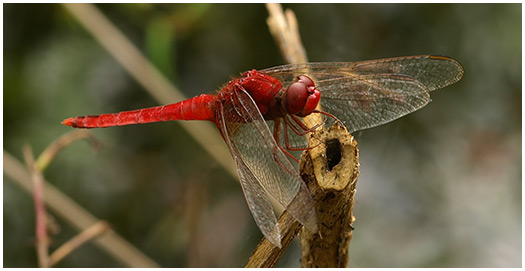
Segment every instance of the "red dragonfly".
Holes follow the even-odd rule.
[[[178,103],[131,111],[93,116],[83,116],[66,119],[61,123],[76,128],[95,128],[174,120],[208,120],[216,125],[229,148],[235,162],[243,191],[250,210],[259,228],[269,241],[280,247],[281,235],[276,218],[268,197],[263,191],[267,192],[288,210],[290,214],[312,232],[317,232],[318,227],[313,201],[294,164],[289,158],[291,150],[305,150],[296,146],[294,138],[313,132],[318,125],[309,128],[300,118],[313,114],[322,114],[328,119],[341,120],[350,132],[381,125],[417,110],[430,102],[429,92],[452,84],[460,80],[464,71],[460,63],[451,58],[442,56],[421,55],[357,62],[335,62],[292,64],[245,72],[241,77],[232,80],[216,94],[204,94]],[[316,109],[319,103],[322,109]]]

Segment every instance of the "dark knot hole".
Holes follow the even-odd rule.
[[[341,151],[341,143],[336,139],[330,139],[326,141],[326,149],[327,161],[328,169],[331,171],[341,160],[342,155]]]

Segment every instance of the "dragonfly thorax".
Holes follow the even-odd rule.
[[[320,92],[316,87],[312,79],[305,75],[298,76],[295,82],[284,88],[279,80],[273,77],[255,70],[245,72],[234,87],[240,87],[249,93],[265,120],[272,120],[277,118],[281,118],[288,114],[296,115],[302,117],[309,115],[315,110],[320,99]]]
[[[262,115],[266,117],[268,114],[272,114],[276,109],[276,107],[280,107],[279,98],[279,93],[282,88],[280,81],[273,77],[259,72],[255,70],[250,70],[252,71],[245,72],[239,80],[239,84],[241,88],[248,92],[256,104],[258,108]]]

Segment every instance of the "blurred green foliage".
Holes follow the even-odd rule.
[[[421,54],[449,55],[457,59],[465,66],[465,77],[458,84],[432,94],[433,102],[422,110],[384,126],[356,133],[361,151],[361,174],[358,185],[355,230],[350,247],[351,267],[521,267],[521,79],[522,69],[521,4],[286,4],[297,16],[304,45],[311,61],[352,61]],[[240,267],[245,263],[261,236],[250,215],[237,180],[221,168],[175,123],[159,123],[96,130],[92,131],[105,146],[95,153],[86,142],[78,142],[65,149],[45,173],[47,180],[98,217],[110,222],[114,230],[164,267]],[[55,4],[4,4],[4,149],[22,161],[21,146],[29,143],[37,154],[56,138],[71,130],[59,124],[63,119],[77,115],[108,113],[157,105],[154,101],[62,6]],[[267,12],[263,4],[99,4],[98,8],[169,78],[189,96],[213,91],[244,70],[274,66],[284,63],[266,25]],[[37,263],[34,245],[34,220],[32,198],[4,176],[4,267],[35,267]],[[121,265],[90,243],[60,262],[59,267],[117,267]],[[60,231],[52,237],[52,250],[77,233],[57,217]],[[296,243],[278,264],[283,267],[299,267],[299,251]]]

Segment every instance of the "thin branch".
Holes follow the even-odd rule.
[[[109,224],[104,221],[99,221],[99,222],[88,228],[83,231],[65,243],[57,249],[50,255],[49,260],[49,266],[51,267],[56,265],[60,261],[72,252],[84,244],[101,235],[106,232],[109,228]]]
[[[161,104],[169,104],[178,101],[183,101],[186,97],[158,71],[124,35],[92,4],[76,4],[68,3],[63,5],[108,51],[135,80],[140,84]],[[233,176],[237,177],[236,171],[228,150],[216,128],[208,123],[202,122],[186,122],[180,121],[179,123],[201,146],[201,147]]]
[[[286,62],[291,64],[307,62],[307,56],[301,41],[298,29],[298,24],[294,13],[290,10],[288,10],[284,13],[281,5],[277,3],[267,3],[266,6],[270,15],[267,20],[267,22],[269,29],[275,40]]]
[[[281,230],[282,236],[282,246],[283,247],[279,248],[274,245],[264,237],[257,246],[245,267],[248,268],[270,268],[274,266],[291,243],[297,235],[303,226],[297,221],[286,211],[284,211],[279,218],[278,223]]]
[[[70,132],[63,135],[48,146],[39,156],[35,163],[37,167],[42,173],[54,159],[59,152],[65,147],[77,140],[85,138],[89,139],[90,142],[94,148],[99,148],[101,145],[91,132],[87,130],[74,130]]]
[[[43,192],[46,205],[57,214],[63,218],[66,222],[78,230],[83,231],[99,221],[99,220],[49,183],[43,179]],[[102,237],[93,241],[111,256],[127,267],[158,267],[160,266],[112,230],[110,229]],[[4,170],[5,175],[11,178],[16,183],[29,193],[33,192],[31,174],[25,169],[23,165],[10,154],[4,150],[3,154]]]
[[[33,154],[31,149],[28,145],[24,145],[23,150],[24,158],[28,169],[31,175],[33,191],[33,197],[35,209],[35,213],[36,221],[35,225],[37,257],[38,259],[39,267],[44,268],[49,267],[48,246],[48,239],[46,227],[46,211],[44,201],[43,185],[44,183],[42,174],[36,167]]]

